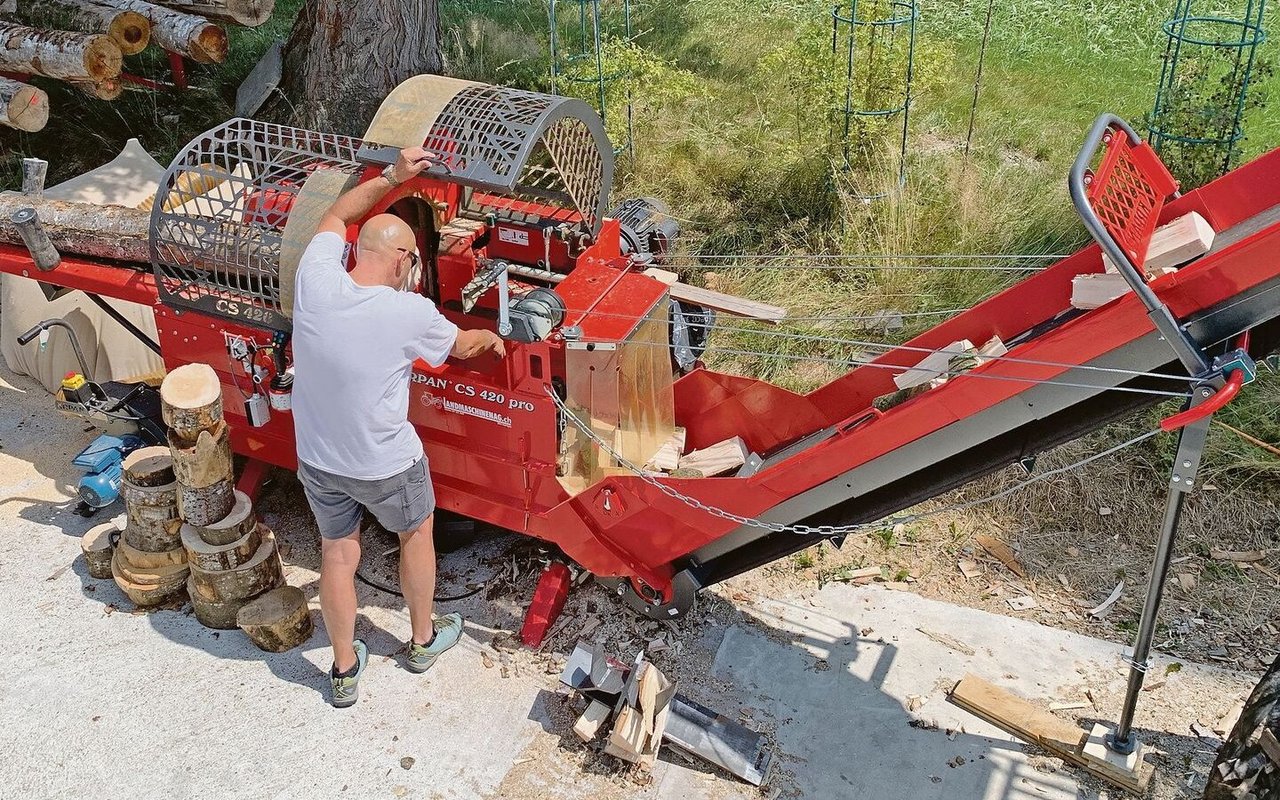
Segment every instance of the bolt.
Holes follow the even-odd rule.
[[[1183,465],[1184,468],[1191,468],[1192,464],[1193,463],[1189,460],[1184,460]]]
[[[1181,478],[1178,474],[1174,474],[1172,478],[1172,482],[1175,483],[1179,483],[1181,482]]]

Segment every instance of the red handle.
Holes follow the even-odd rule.
[[[1167,432],[1179,429],[1191,423],[1212,415],[1224,407],[1238,394],[1244,383],[1244,371],[1238,369],[1231,372],[1226,384],[1209,399],[1197,406],[1186,410],[1162,420],[1160,424],[1161,429]]]

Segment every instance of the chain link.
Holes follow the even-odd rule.
[[[1082,467],[1094,461],[1120,451],[1162,433],[1158,428],[1140,435],[1069,465],[1036,476],[997,493],[970,501],[955,503],[929,511],[881,519],[875,522],[844,525],[822,525],[784,524],[736,514],[683,493],[626,459],[576,415],[548,385],[547,392],[565,419],[635,476],[672,499],[721,519],[743,526],[755,527],[778,533],[832,537],[872,531],[914,522],[952,511],[963,510],[1005,497],[1033,484]]]

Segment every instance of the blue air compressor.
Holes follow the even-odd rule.
[[[72,460],[73,464],[86,472],[78,483],[78,493],[81,500],[89,507],[95,509],[106,507],[117,499],[123,478],[122,461],[128,453],[144,444],[140,437],[127,434],[120,436],[102,434]]]

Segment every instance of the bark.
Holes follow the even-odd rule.
[[[283,652],[306,642],[310,637],[314,629],[305,596],[300,589],[290,586],[283,586],[267,592],[242,607],[237,616],[237,624],[260,649],[269,652]]]
[[[170,448],[176,436],[181,447],[191,445],[201,432],[215,430],[224,424],[222,393],[220,382],[214,370],[208,364],[192,363],[174,369],[167,374],[160,387],[163,421],[171,428]]]
[[[226,33],[221,27],[202,17],[139,0],[94,0],[110,7],[134,12],[146,18],[150,22],[152,39],[164,49],[181,54],[199,63],[221,63],[226,59],[228,48]]]
[[[0,71],[36,74],[59,79],[77,79],[98,81],[119,76],[122,66],[122,52],[110,37],[100,34],[84,34],[62,31],[44,31],[30,27],[0,22]]]
[[[121,590],[139,607],[145,607],[158,605],[174,598],[181,593],[187,581],[188,575],[185,569],[168,572],[161,578],[157,578],[155,583],[142,583],[135,579],[143,576],[129,570],[122,562],[119,549],[112,561],[113,578]]]
[[[185,487],[201,488],[232,479],[232,459],[227,425],[223,424],[213,433],[201,430],[194,443],[186,445],[170,433],[168,439],[173,459],[174,471],[178,481]]]
[[[121,486],[121,492],[125,502],[127,511],[138,510],[149,507],[157,508],[166,512],[171,512],[176,509],[176,493],[179,485],[173,482],[166,484],[150,486],[139,486],[124,480]]]
[[[38,132],[46,126],[49,114],[49,100],[47,94],[39,88],[7,78],[0,78],[0,124],[26,132]]]
[[[182,520],[194,526],[205,526],[222,519],[232,512],[235,501],[233,484],[229,478],[204,487],[190,487],[179,484],[178,499],[178,513]]]
[[[121,565],[126,571],[126,576],[130,573],[149,573],[156,574],[183,569],[187,566],[186,551],[180,546],[171,550],[151,552],[136,549],[122,539],[116,547],[120,551]],[[137,583],[153,583],[154,579],[138,578]]]
[[[222,518],[204,526],[191,525],[205,543],[215,546],[228,545],[249,534],[256,525],[252,503],[248,496],[235,490],[232,510]]]
[[[99,2],[87,0],[24,0],[21,10],[23,19],[40,28],[106,34],[117,44],[123,55],[134,55],[145,49],[150,39],[150,24],[146,17],[136,12],[109,6]]]
[[[194,595],[206,601],[217,602],[246,601],[283,584],[282,566],[277,552],[274,536],[267,530],[254,558],[234,570],[205,570],[198,567],[191,567],[192,582],[195,588]]]
[[[207,571],[233,570],[243,566],[255,556],[261,545],[266,526],[256,525],[247,533],[229,544],[223,545],[212,545],[203,540],[197,529],[189,525],[183,525],[181,532],[182,542],[187,554],[188,561],[194,566]]]
[[[269,19],[274,9],[275,0],[161,0],[160,4],[180,10],[184,12],[248,27],[255,27],[264,23]]]
[[[283,90],[291,105],[293,124],[309,129],[355,136],[362,134],[383,100],[394,87],[410,77],[425,73],[442,73],[443,66],[439,39],[439,0],[366,0],[357,4],[344,0],[309,0],[299,13],[284,51]]]
[[[168,448],[161,446],[150,446],[132,451],[123,461],[122,467],[125,479],[137,486],[161,486],[172,483],[175,479],[173,459]]]
[[[179,532],[182,524],[173,509],[153,506],[136,506],[128,510],[128,522],[121,536],[121,541],[138,550],[149,552],[165,552],[180,546]]]
[[[62,253],[72,253],[85,256],[146,264],[150,262],[149,231],[150,212],[116,206],[102,206],[84,203],[71,203],[49,200],[33,204],[31,198],[15,192],[2,192],[0,196],[0,240],[13,244],[22,244],[23,240],[16,226],[9,221],[13,213],[25,207],[35,208],[43,227],[55,248]]]
[[[112,577],[111,562],[113,555],[113,541],[119,532],[113,523],[105,523],[94,527],[84,534],[81,542],[82,550],[90,576],[101,579]]]
[[[221,630],[231,630],[236,629],[236,617],[239,610],[246,601],[241,600],[226,602],[218,602],[207,599],[198,592],[193,575],[188,578],[186,586],[192,605],[195,616],[200,623],[206,627]]]

